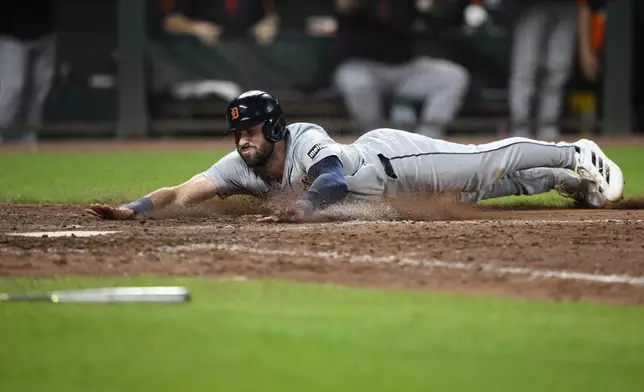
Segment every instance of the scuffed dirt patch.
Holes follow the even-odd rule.
[[[268,211],[250,199],[233,202],[214,202],[181,218],[162,217],[138,221],[114,222],[97,220],[84,214],[82,205],[0,205],[0,276],[59,276],[63,275],[126,276],[141,274],[167,276],[246,276],[251,278],[270,277],[403,289],[496,294],[563,301],[580,300],[643,305],[644,286],[619,283],[603,283],[502,273],[504,268],[520,268],[543,271],[567,271],[593,275],[617,275],[644,277],[644,212],[630,209],[582,210],[569,209],[545,210],[507,210],[439,203],[433,205],[383,204],[351,207],[352,220],[280,224],[258,224],[255,219]],[[117,230],[117,234],[95,237],[25,238],[5,235],[17,231],[72,230]],[[456,269],[405,261],[436,261],[466,266]]]

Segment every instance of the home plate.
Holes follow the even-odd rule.
[[[119,231],[77,231],[60,231],[38,232],[12,233],[7,233],[7,235],[15,236],[32,237],[87,237],[119,233]]]

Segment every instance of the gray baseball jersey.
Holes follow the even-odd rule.
[[[350,145],[343,145],[335,142],[324,129],[317,125],[309,123],[295,123],[288,126],[284,172],[281,182],[270,182],[260,177],[253,169],[248,167],[236,151],[231,152],[215,164],[203,174],[213,182],[217,188],[220,195],[224,197],[234,194],[249,194],[260,198],[281,192],[301,193],[306,185],[306,179],[307,173],[311,166],[329,156],[335,155],[341,159],[346,174],[356,171],[361,159]]]
[[[248,167],[236,151],[230,153],[202,174],[215,184],[221,196],[236,194],[249,194],[258,197],[265,197],[277,192],[292,192],[299,195],[306,187],[306,176],[309,168],[326,157],[335,155],[342,161],[350,198],[395,197],[404,194],[451,191],[455,191],[470,195],[469,199],[478,199],[497,182],[494,194],[501,194],[497,181],[509,173],[535,168],[574,168],[576,164],[574,145],[567,143],[551,143],[522,138],[511,138],[488,144],[468,145],[449,142],[399,130],[384,128],[367,132],[351,144],[336,143],[320,126],[308,123],[295,123],[288,126],[288,134],[284,175],[281,183],[269,183]]]

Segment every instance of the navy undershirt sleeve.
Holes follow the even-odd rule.
[[[348,190],[344,177],[344,169],[340,160],[337,156],[329,156],[314,164],[308,171],[308,176],[312,181],[310,188],[304,193],[298,205],[304,208],[306,213],[310,213],[315,209],[335,203],[342,200],[346,197]]]

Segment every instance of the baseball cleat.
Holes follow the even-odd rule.
[[[583,205],[595,208],[603,208],[608,202],[605,196],[599,190],[599,185],[593,181],[580,175],[574,171],[566,169],[554,169],[555,190],[561,195],[568,198],[572,198]]]
[[[607,157],[602,151],[596,143],[586,139],[582,139],[572,144],[577,148],[578,165],[576,171],[581,178],[587,179],[598,185],[599,191],[609,202],[618,202],[623,198],[624,178],[620,167]]]

